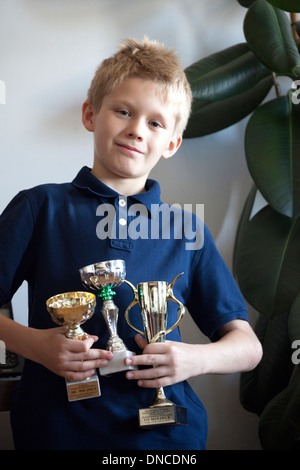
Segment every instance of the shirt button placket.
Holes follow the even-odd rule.
[[[119,239],[127,239],[127,201],[126,197],[119,197],[118,203],[119,207]]]

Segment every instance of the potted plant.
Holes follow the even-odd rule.
[[[254,184],[244,206],[237,232],[234,249],[233,270],[244,297],[259,314],[255,330],[263,346],[264,355],[261,362],[254,370],[241,375],[240,390],[241,403],[246,409],[259,415],[259,437],[263,449],[300,449],[300,337],[300,104],[300,63],[297,13],[300,9],[299,0],[238,0],[239,4],[247,9],[244,20],[245,41],[204,58],[188,67],[186,73],[192,88],[194,100],[191,117],[184,138],[192,138],[210,134],[232,125],[249,115],[244,140],[246,161]],[[279,76],[285,76],[291,82],[288,91],[282,96],[277,81]],[[253,208],[257,194],[262,194],[267,204],[253,216]],[[273,86],[276,91],[276,97],[268,100],[268,94]]]

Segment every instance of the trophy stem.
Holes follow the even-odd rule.
[[[84,340],[88,338],[88,336],[81,327],[80,325],[71,325],[68,330],[66,334],[66,337],[71,339]]]
[[[135,353],[128,350],[124,343],[117,333],[117,325],[119,310],[112,300],[112,296],[114,293],[109,286],[105,286],[105,288],[99,295],[104,299],[101,311],[106,323],[109,333],[109,338],[107,344],[107,350],[111,351],[114,355],[113,359],[109,362],[108,366],[99,369],[100,375],[110,375],[111,373],[120,372],[127,370],[136,370],[137,366],[126,366],[124,363],[125,358],[134,355]]]
[[[173,402],[172,402],[166,398],[163,387],[161,387],[156,390],[156,396],[154,401],[151,406],[151,407],[162,406],[173,406]]]
[[[106,323],[109,333],[109,339],[107,345],[107,350],[108,350],[114,353],[115,352],[127,350],[123,342],[119,336],[117,332],[117,325],[119,309],[118,308],[111,299],[103,300],[103,305],[101,311]]]
[[[107,350],[108,350],[114,353],[118,353],[117,352],[126,350],[125,344],[124,343],[118,335],[112,335],[109,339],[107,343]]]

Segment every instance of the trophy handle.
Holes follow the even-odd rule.
[[[124,315],[127,322],[130,327],[137,332],[143,336],[144,336],[144,332],[136,328],[131,322],[129,318],[129,312],[132,307],[139,302],[138,299],[138,292],[136,288],[130,282],[125,279],[124,282],[128,284],[132,289],[134,294],[134,299],[127,308]]]
[[[183,272],[182,272],[174,278],[172,282],[169,285],[167,289],[168,294],[167,299],[173,301],[179,305],[179,315],[176,323],[165,332],[165,334],[167,334],[178,326],[182,319],[185,312],[185,308],[183,304],[177,299],[175,297],[173,293],[173,287],[176,281],[180,276],[184,274]]]
[[[172,282],[168,285],[167,290],[167,296],[166,300],[170,300],[173,301],[179,305],[179,315],[177,320],[175,324],[167,330],[158,332],[152,340],[151,342],[157,341],[158,337],[162,336],[166,337],[164,336],[177,327],[181,321],[185,312],[185,308],[183,304],[177,299],[175,297],[173,293],[173,287],[176,281],[180,276],[184,274],[183,272],[174,278]],[[127,308],[124,315],[126,320],[130,327],[143,336],[146,334],[134,326],[131,322],[129,318],[129,312],[131,308],[139,302],[138,297],[138,292],[134,285],[125,279],[124,282],[128,284],[132,289],[134,293],[134,299],[131,303]]]

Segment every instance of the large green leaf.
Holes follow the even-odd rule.
[[[300,214],[300,104],[292,104],[292,93],[288,93],[288,96],[277,98],[258,107],[254,112],[248,122],[245,134],[245,150],[248,167],[253,180],[264,197],[274,209],[283,214],[292,217]]]
[[[265,0],[256,0],[250,7],[245,15],[244,24],[244,33],[248,44],[262,62],[277,74],[290,76],[296,78],[300,76],[300,60],[298,50],[294,41],[290,24],[286,14],[282,11],[272,6]]]
[[[252,211],[254,205],[257,192],[257,188],[255,184],[253,184],[248,196],[247,196],[242,212],[238,226],[235,241],[233,252],[233,261],[232,265],[233,273],[234,277],[238,277],[237,271],[236,271],[239,265],[238,260],[241,241],[243,240],[247,231],[248,225]]]
[[[184,137],[188,138],[201,136],[216,132],[237,122],[253,111],[263,100],[273,84],[272,74],[256,57],[246,44],[238,44],[202,59],[188,67],[185,71],[193,92],[193,100],[192,113]]]
[[[254,330],[263,347],[263,355],[262,359],[256,368],[250,371],[241,374],[240,385],[240,401],[244,408],[249,411],[260,415],[265,407],[272,398],[280,392],[288,385],[293,368],[291,360],[291,350],[287,327],[288,315],[289,314],[285,313],[271,318],[265,315],[260,315],[256,323]]]
[[[288,450],[299,449],[300,439],[300,370],[298,366],[295,370],[290,382],[287,388],[281,392],[269,402],[261,416],[259,424],[259,435],[262,446],[264,450]]]
[[[275,7],[279,8],[285,11],[292,12],[299,12],[300,10],[299,0],[267,0],[268,2],[269,3]]]
[[[290,342],[292,343],[295,341],[299,341],[300,339],[300,293],[296,298],[293,304],[289,315],[288,326],[288,331]]]
[[[251,4],[255,1],[257,0],[238,0],[238,3],[242,6],[247,8],[250,7]]]
[[[278,213],[268,206],[261,210],[249,221],[246,217],[242,218],[237,235],[234,258],[234,271],[241,290],[247,301],[259,312],[271,317],[289,311],[296,297],[300,291],[300,222],[297,217],[293,220]]]

